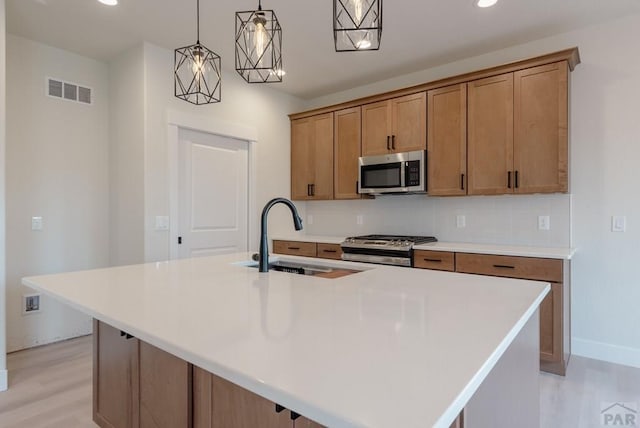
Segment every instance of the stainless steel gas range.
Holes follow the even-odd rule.
[[[346,238],[341,244],[343,252],[342,259],[344,260],[411,267],[413,263],[413,246],[437,241],[436,237],[416,236],[390,235],[365,235]]]

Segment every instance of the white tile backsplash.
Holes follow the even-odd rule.
[[[429,197],[422,195],[398,195],[378,197],[374,200],[334,201],[311,201],[306,204],[307,215],[313,215],[314,224],[305,226],[306,233],[314,235],[348,236],[371,233],[434,235],[441,241],[560,247],[570,247],[571,195],[563,194],[547,195],[524,195],[445,197]],[[539,215],[550,215],[551,230],[538,230],[537,219]],[[456,216],[460,214],[466,216],[466,228],[456,228]],[[357,225],[357,215],[363,215],[363,225]]]

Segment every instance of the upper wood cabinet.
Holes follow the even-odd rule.
[[[334,199],[360,199],[357,189],[358,173],[358,159],[361,153],[361,107],[352,108],[336,111],[334,117]]]
[[[486,195],[510,193],[513,185],[513,72],[475,81],[468,83],[468,191],[469,195],[480,194]]]
[[[546,193],[568,192],[568,66],[565,61],[523,70],[514,73],[514,173],[517,177],[515,193]]]
[[[436,196],[454,196],[466,194],[467,164],[467,84],[463,83],[429,91],[427,95],[428,117],[427,123],[428,131],[427,145],[428,179],[428,194]]]
[[[469,194],[539,193],[568,192],[568,92],[567,88],[568,68],[566,61],[540,66],[470,82],[468,88],[468,121],[468,148]]]
[[[362,155],[366,156],[420,150],[424,150],[426,146],[426,92],[421,92],[361,106],[362,108]]]
[[[333,199],[333,141],[334,137],[333,126],[333,112],[301,119],[292,120],[291,125],[291,198],[295,200],[312,200]]]

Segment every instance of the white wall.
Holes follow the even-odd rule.
[[[5,100],[6,96],[5,73],[5,37],[6,32],[5,27],[5,4],[4,0],[0,0],[0,391],[6,390],[8,385],[8,378],[6,360],[6,308],[5,304],[6,300],[5,281],[5,153],[6,111]]]
[[[640,200],[637,196],[637,185],[640,181],[640,124],[637,101],[640,97],[640,57],[634,55],[640,35],[640,16],[634,16],[566,33],[416,73],[316,99],[307,103],[307,108],[335,103],[354,98],[576,46],[580,48],[582,62],[572,74],[571,113],[571,195],[486,198],[425,199],[423,206],[410,198],[401,204],[408,208],[403,212],[390,201],[371,201],[383,211],[377,215],[394,224],[424,225],[417,231],[431,232],[442,238],[464,241],[468,240],[540,244],[545,241],[542,234],[531,230],[536,213],[549,204],[552,218],[548,244],[564,245],[568,235],[578,251],[572,263],[572,332],[574,353],[640,367],[640,310],[640,278],[637,267],[640,250]],[[338,207],[336,203],[307,203],[307,213],[314,216],[313,233],[334,233],[329,224],[338,224],[341,230],[347,230],[358,210],[365,210],[363,202]],[[466,228],[472,232],[468,237],[450,228],[458,211],[472,214],[467,222],[479,219],[478,228]],[[627,233],[611,233],[611,215],[627,215]],[[521,221],[526,233],[513,225]],[[570,216],[572,235],[565,221]],[[375,227],[383,224],[381,220],[373,219]]]
[[[109,158],[110,262],[111,266],[140,263],[144,262],[144,93],[144,50],[141,44],[121,54],[109,64]]]
[[[106,64],[8,34],[7,43],[7,170],[7,297],[8,347],[10,351],[91,332],[90,318],[43,296],[41,301],[42,313],[22,316],[22,294],[33,292],[19,283],[23,276],[107,266],[109,257],[108,106],[108,68]],[[49,76],[92,87],[94,105],[86,105],[49,97],[45,93],[45,80]],[[44,227],[43,231],[31,231],[31,216],[43,216]]]
[[[145,257],[147,261],[164,260],[169,257],[168,232],[154,230],[156,215],[169,215],[169,193],[167,139],[167,117],[170,112],[178,112],[237,124],[255,129],[258,136],[256,147],[256,206],[259,210],[270,199],[277,196],[290,197],[290,128],[287,114],[302,109],[301,100],[275,90],[277,84],[266,85],[248,84],[236,73],[222,73],[222,102],[210,105],[194,106],[175,97],[173,79],[173,52],[145,42],[144,48],[145,64],[145,238]],[[291,218],[287,210],[273,210],[270,216],[270,234],[292,230]],[[259,238],[258,233],[249,239],[250,248],[257,249]],[[258,223],[258,213],[250,213],[255,227]],[[302,213],[305,208],[299,203]]]

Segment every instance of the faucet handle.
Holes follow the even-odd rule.
[[[259,253],[253,253],[251,257],[253,261],[259,261],[260,256]]]

